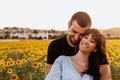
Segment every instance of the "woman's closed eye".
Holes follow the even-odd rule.
[[[91,41],[90,39],[91,43],[95,43],[95,40],[92,39]]]
[[[89,40],[91,43],[95,43],[95,40],[91,38],[90,40],[88,34],[87,36],[86,34],[84,37],[85,39],[89,39]]]

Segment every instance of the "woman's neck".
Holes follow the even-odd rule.
[[[81,75],[87,71],[89,67],[89,62],[88,58],[89,56],[85,54],[81,53],[83,52],[78,51],[79,52],[75,55],[70,57],[72,58],[71,59],[73,63],[73,64],[76,69]]]
[[[77,54],[74,56],[77,62],[80,62],[78,63],[84,66],[88,66],[89,60],[88,62],[89,55],[85,53],[83,53],[79,50]]]

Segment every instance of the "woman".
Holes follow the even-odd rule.
[[[106,54],[106,38],[96,29],[90,29],[83,38],[78,46],[77,45],[75,51],[76,49],[77,54],[73,56],[61,56],[56,59],[52,67],[52,68],[49,73],[46,77],[45,80],[100,80],[99,68],[102,63],[108,63],[107,60],[105,52]]]

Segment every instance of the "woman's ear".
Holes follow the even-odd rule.
[[[97,52],[97,49],[94,49],[93,52]]]

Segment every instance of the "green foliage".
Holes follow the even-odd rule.
[[[119,80],[120,78],[120,68],[117,67],[113,64],[110,65],[112,77],[113,80]]]

